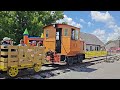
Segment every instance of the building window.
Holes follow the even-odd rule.
[[[92,46],[90,46],[90,51],[92,51]]]
[[[64,36],[68,36],[68,29],[64,29]]]
[[[86,51],[89,51],[89,49],[86,49]]]
[[[50,37],[49,36],[49,32],[50,31],[46,30],[46,38]]]
[[[96,46],[95,49],[95,51],[99,51],[99,46]]]
[[[97,47],[95,45],[95,51],[97,51]]]
[[[97,45],[97,51],[99,51],[99,47]]]

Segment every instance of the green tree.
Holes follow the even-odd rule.
[[[62,24],[69,24],[66,22],[62,22]]]
[[[23,38],[23,34],[25,29],[27,28],[27,29],[29,33],[29,35],[34,36],[40,36],[41,34],[42,32],[43,34],[43,28],[45,25],[49,25],[49,24],[57,22],[55,21],[63,18],[63,11],[0,11],[0,39],[1,41],[3,37],[9,37],[13,39],[14,39],[14,40],[16,43],[17,45],[19,42],[19,40]]]

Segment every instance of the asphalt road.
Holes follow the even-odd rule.
[[[64,73],[61,74],[57,76],[51,77],[48,79],[120,79],[120,61],[116,61],[113,63],[108,63],[104,62],[97,64],[85,67],[80,68],[80,66],[72,67],[71,68],[70,72]]]

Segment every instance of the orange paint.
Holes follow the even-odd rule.
[[[26,44],[27,46],[28,42],[28,35],[24,35],[23,40],[24,40],[24,44]]]
[[[73,26],[64,24],[59,24],[58,23],[57,28],[62,28],[62,32],[61,41],[62,42],[61,45],[61,53],[59,54],[64,55],[73,56],[80,53],[84,53],[83,47],[84,43],[83,41],[80,41],[80,39],[76,40],[72,40],[71,37],[71,33],[72,29],[79,31],[77,32],[80,33],[80,28],[77,28]],[[53,25],[49,25],[47,26],[46,26],[42,29],[44,29],[44,37],[43,46],[47,47],[46,48],[46,51],[51,50],[55,51],[56,41],[56,28],[53,27]],[[63,30],[68,29],[68,34],[66,37],[64,33],[66,32]],[[48,37],[47,39],[46,35],[46,31],[48,31],[49,32]],[[80,37],[80,34],[78,34],[78,37]]]

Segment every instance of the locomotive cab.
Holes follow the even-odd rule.
[[[70,25],[64,24],[53,24],[46,26],[42,29],[44,29],[44,39],[43,44],[46,48],[46,52],[47,51],[51,50],[56,52],[59,56],[60,54],[60,61],[72,62],[76,62],[79,60],[77,59],[82,59],[78,61],[80,61],[81,62],[84,58],[85,54],[84,56],[84,41],[81,41],[80,38],[80,28],[75,27]]]

